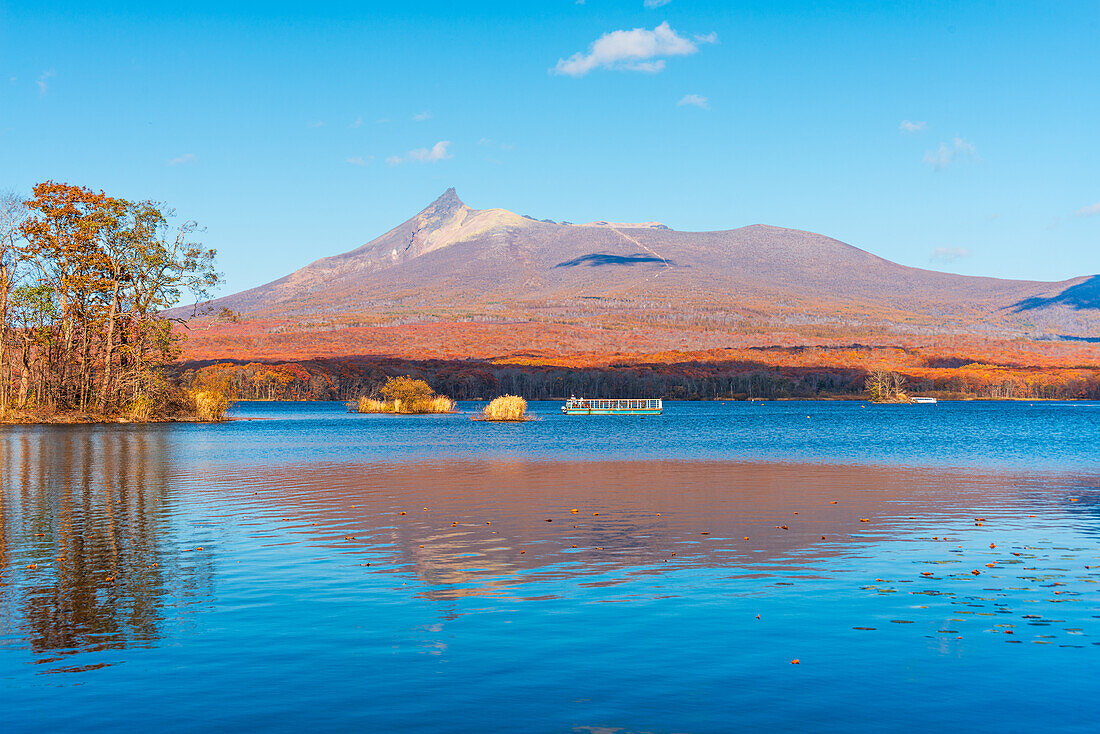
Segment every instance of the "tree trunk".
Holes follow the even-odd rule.
[[[30,367],[28,358],[29,344],[25,339],[22,349],[21,356],[21,371],[18,401],[20,406],[26,406],[30,384]]]
[[[8,267],[0,263],[0,416],[6,415],[8,408],[8,398],[10,377],[9,370],[5,369],[8,363],[7,352],[8,298],[10,276]]]
[[[112,375],[114,343],[114,337],[117,315],[120,284],[116,279],[114,286],[111,305],[109,314],[104,359],[103,384],[100,391],[99,402],[99,412],[106,412],[108,393],[111,385]]]

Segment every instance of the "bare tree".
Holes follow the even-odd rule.
[[[897,373],[884,370],[875,370],[870,373],[866,379],[865,386],[869,399],[874,402],[903,402],[908,399],[903,389],[907,381],[905,377]]]
[[[8,394],[11,378],[11,368],[7,346],[8,336],[7,331],[9,304],[9,296],[17,277],[16,268],[18,261],[16,245],[22,223],[26,215],[26,210],[21,199],[11,191],[0,192],[0,416],[6,415],[10,398]]]

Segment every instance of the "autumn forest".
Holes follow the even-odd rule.
[[[77,186],[47,181],[35,186],[29,200],[6,195],[0,203],[0,417],[27,420],[114,418],[141,420],[190,417],[201,411],[205,396],[168,380],[164,368],[178,357],[180,337],[174,327],[183,320],[165,317],[161,312],[186,297],[201,301],[220,280],[214,268],[214,252],[193,241],[200,228],[193,221],[171,226],[172,211],[151,201],[132,202]]]

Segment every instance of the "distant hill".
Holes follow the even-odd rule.
[[[213,301],[214,310],[227,308],[254,319],[317,323],[377,325],[423,321],[535,321],[599,327],[622,326],[735,332],[746,329],[829,327],[909,333],[966,333],[999,336],[1094,338],[1100,336],[1100,276],[1082,277],[1056,283],[963,276],[903,266],[823,235],[762,224],[715,232],[680,232],[655,222],[632,224],[597,222],[577,225],[538,220],[502,209],[472,210],[450,189],[412,218],[356,249],[316,261],[274,282]]]

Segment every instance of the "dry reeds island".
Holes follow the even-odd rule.
[[[426,381],[406,377],[391,377],[377,390],[375,396],[359,398],[356,408],[358,413],[425,414],[454,412],[455,401],[445,396],[435,394]]]
[[[522,421],[526,419],[527,402],[521,397],[513,395],[505,395],[494,399],[483,409],[483,419],[494,421]]]

